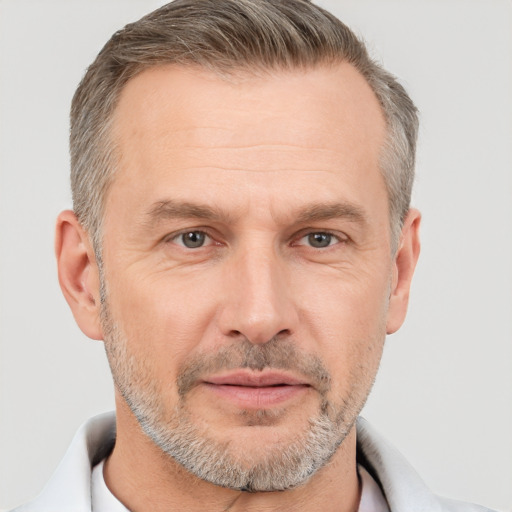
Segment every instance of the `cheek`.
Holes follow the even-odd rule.
[[[190,355],[205,338],[212,339],[212,319],[216,312],[215,295],[209,291],[212,285],[203,280],[202,285],[192,279],[177,279],[173,276],[162,274],[148,279],[126,278],[122,280],[111,279],[112,285],[109,294],[109,302],[112,316],[125,333],[130,352],[141,357],[159,374],[173,372],[173,378],[181,362]]]
[[[353,382],[361,379],[362,374],[364,380],[372,379],[377,370],[380,360],[386,332],[386,318],[389,302],[389,279],[383,277],[380,281],[374,278],[354,279],[333,279],[325,282],[322,294],[312,285],[308,300],[303,302],[302,317],[306,319],[306,323],[310,338],[316,340],[317,346],[310,349],[318,352],[331,372],[334,381],[339,382],[340,386],[347,388]]]

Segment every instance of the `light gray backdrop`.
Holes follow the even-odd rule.
[[[512,122],[512,2],[504,0],[368,0],[326,1],[322,2],[366,39],[374,55],[403,80],[421,110],[422,124],[415,203],[423,212],[423,249],[412,295],[409,318],[401,331],[388,339],[381,372],[364,414],[399,447],[435,491],[452,497],[484,503],[504,511],[512,510]],[[67,138],[69,100],[86,67],[112,32],[164,2],[144,0],[4,0],[0,2],[0,507],[8,508],[33,496],[50,476],[80,423],[91,415],[113,408],[110,378],[101,343],[86,339],[76,326],[58,288],[53,253],[53,222],[59,210],[69,206]]]

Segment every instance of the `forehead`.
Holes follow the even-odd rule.
[[[381,139],[385,123],[378,100],[362,75],[347,62],[311,69],[286,71],[282,70],[269,71],[265,74],[240,73],[230,76],[221,76],[198,67],[171,65],[149,68],[130,80],[122,90],[114,118],[117,135],[136,135],[141,141],[172,133],[174,143],[178,147],[195,136],[199,142],[229,142],[234,127],[240,143],[262,137],[258,129],[270,122],[280,122],[285,129],[279,133],[268,130],[266,140],[274,145],[291,137],[295,143],[310,147],[327,147],[336,137],[340,143],[353,137],[366,145],[366,150]],[[165,125],[165,133],[161,132],[162,120]],[[137,125],[145,130],[136,130]]]
[[[307,70],[277,71],[258,76],[240,74],[235,77],[224,78],[206,70],[169,65],[152,68],[141,73],[127,83],[121,94],[114,116],[113,133],[119,153],[120,161],[112,188],[118,194],[140,191],[134,203],[158,201],[164,192],[188,201],[187,190],[208,197],[209,192],[219,200],[219,187],[223,187],[221,195],[240,199],[244,203],[243,194],[250,182],[251,197],[255,197],[258,187],[268,196],[276,187],[296,199],[307,189],[321,191],[327,201],[332,183],[338,183],[341,176],[351,186],[366,180],[385,190],[379,171],[379,157],[385,134],[385,123],[379,103],[363,77],[350,65],[344,63]]]

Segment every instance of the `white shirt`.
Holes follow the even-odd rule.
[[[358,465],[358,472],[361,484],[361,497],[358,512],[390,512],[389,507],[381,489],[375,480],[362,465]]]
[[[110,491],[105,482],[103,474],[104,460],[95,466],[92,472],[91,483],[92,507],[92,512],[130,512]],[[379,486],[369,473],[359,464],[358,470],[361,486],[361,498],[358,512],[389,512],[389,507]]]
[[[66,454],[53,476],[38,497],[16,509],[16,512],[92,512],[92,493],[91,467],[94,467],[110,453],[114,445],[116,434],[114,413],[107,413],[90,419],[80,428]],[[391,512],[493,512],[487,508],[441,498],[433,494],[397,450],[382,439],[363,418],[357,420],[357,436],[358,458],[376,479],[381,487]],[[97,501],[97,512],[126,512],[125,508],[119,508],[120,503],[116,500],[112,504],[110,492],[101,494],[102,470],[98,468],[96,481],[94,494]],[[365,488],[361,502],[361,507],[365,506],[367,492]],[[366,480],[362,475],[363,487],[366,487]],[[104,505],[102,499],[111,500]],[[368,510],[360,508],[360,512]]]
[[[105,459],[93,468],[91,479],[91,496],[92,512],[129,512],[127,508],[112,494],[109,488],[108,488],[104,479],[103,471]]]

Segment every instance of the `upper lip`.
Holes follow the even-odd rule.
[[[302,379],[293,376],[285,372],[272,370],[268,371],[261,371],[257,372],[244,370],[239,370],[210,376],[204,379],[204,382],[216,385],[228,385],[254,387],[265,387],[281,385],[306,385],[309,384]]]

